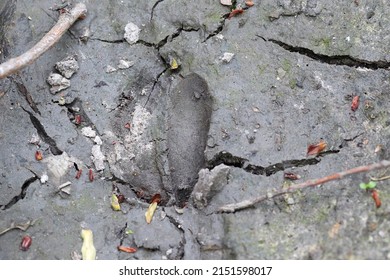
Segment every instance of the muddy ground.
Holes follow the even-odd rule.
[[[12,225],[35,221],[25,231],[14,229],[0,236],[0,259],[72,259],[82,251],[81,227],[92,229],[98,259],[390,259],[390,199],[389,180],[377,181],[377,188],[382,204],[378,209],[369,193],[359,188],[360,183],[388,175],[390,169],[360,174],[261,202],[251,207],[231,213],[217,212],[221,206],[268,194],[294,183],[283,177],[286,171],[301,176],[297,183],[390,158],[390,50],[390,5],[385,1],[361,0],[357,1],[275,0],[254,1],[255,5],[229,19],[230,8],[220,4],[218,0],[159,0],[142,1],[84,1],[88,10],[87,17],[73,26],[56,45],[34,63],[16,74],[0,81],[0,231]],[[0,61],[20,55],[44,36],[56,22],[62,1],[5,0],[0,2]],[[50,74],[59,72],[54,66],[68,57],[74,57],[80,69],[69,79],[70,87],[53,94],[47,81]],[[150,224],[145,222],[145,213],[152,197],[158,193],[162,199]],[[307,156],[307,147],[322,140],[328,144],[320,155]],[[113,211],[110,201],[113,193],[125,195],[120,211]],[[19,250],[21,239],[26,233],[32,237],[32,244],[28,251]],[[137,252],[131,254],[118,251],[119,245],[137,248]],[[351,105],[353,96],[359,96],[359,107],[353,112]],[[58,192],[58,186],[69,181],[70,188]],[[138,33],[125,35],[125,26]],[[36,151],[42,152],[43,160],[36,161]],[[83,170],[80,178],[76,179],[77,168]],[[93,170],[94,180],[89,179],[89,169]]]

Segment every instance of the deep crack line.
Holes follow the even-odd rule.
[[[49,145],[50,150],[53,155],[61,155],[63,152],[58,148],[56,143],[54,139],[49,136],[45,130],[45,129],[42,124],[37,117],[35,117],[32,113],[25,109],[26,108],[21,107],[25,112],[29,114],[30,120],[37,131],[37,132],[39,136],[45,143]]]
[[[219,165],[222,164],[235,167],[240,168],[249,173],[257,175],[270,176],[278,172],[283,171],[289,168],[296,167],[300,167],[318,164],[321,160],[319,157],[291,160],[286,160],[279,163],[272,164],[266,167],[250,164],[248,159],[247,159],[232,155],[231,153],[222,151],[215,155],[212,159],[207,162],[206,167],[210,170]],[[321,153],[321,155],[338,153],[340,150],[330,150],[325,152]]]
[[[369,61],[352,57],[348,55],[334,55],[332,56],[321,54],[316,53],[310,49],[304,47],[294,46],[288,44],[278,40],[265,38],[259,35],[255,35],[261,38],[265,41],[275,44],[290,52],[297,53],[308,57],[312,59],[326,64],[344,66],[358,68],[365,68],[373,70],[382,69],[389,70],[390,66],[390,62],[384,61],[378,60],[380,61]]]
[[[11,79],[16,85],[18,92],[24,97],[31,108],[35,113],[41,115],[41,114],[36,104],[31,95],[28,91],[19,75],[15,75],[15,78],[11,77]]]
[[[4,210],[7,209],[8,209],[14,205],[20,200],[25,198],[27,191],[28,187],[39,178],[37,176],[33,176],[25,181],[22,186],[21,188],[21,192],[17,195],[12,198],[6,205],[0,205],[0,209]]]
[[[183,259],[185,252],[184,253],[184,248],[186,243],[185,232],[182,225],[173,217],[167,214],[166,216],[171,224],[181,232],[182,239],[181,240],[179,243],[178,252],[176,256],[176,259]]]
[[[158,5],[159,4],[165,0],[159,0],[157,1],[156,1],[152,8],[151,13],[150,21],[152,21],[154,16],[154,11]]]

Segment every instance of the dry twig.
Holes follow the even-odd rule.
[[[0,65],[0,79],[4,78],[31,64],[41,56],[45,52],[57,43],[65,32],[71,27],[76,20],[85,18],[87,11],[85,4],[77,3],[73,9],[67,12],[60,14],[58,21],[46,35],[35,45],[29,50],[23,54],[15,58],[13,58],[1,64]]]
[[[264,201],[268,199],[272,199],[276,197],[284,194],[291,193],[303,188],[320,185],[330,181],[342,179],[343,177],[354,174],[385,168],[390,166],[390,161],[384,160],[383,161],[369,165],[365,166],[361,166],[354,168],[341,172],[332,174],[328,176],[322,178],[310,180],[299,184],[295,184],[286,189],[278,191],[265,195],[252,199],[245,200],[238,203],[231,204],[225,205],[219,208],[216,212],[223,213],[230,213],[251,207],[260,202]]]

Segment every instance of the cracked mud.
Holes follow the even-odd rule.
[[[361,1],[330,1],[325,5],[320,1],[260,1],[237,16],[229,17],[230,10],[216,1],[155,0],[151,1],[103,1],[97,6],[86,1],[88,16],[74,25],[55,46],[33,64],[13,76],[0,81],[0,153],[0,232],[11,225],[36,220],[27,230],[33,241],[29,251],[18,251],[22,232],[15,229],[0,236],[0,259],[68,259],[81,249],[80,226],[92,228],[98,259],[390,259],[390,243],[385,237],[390,228],[389,215],[390,208],[389,181],[377,182],[383,205],[377,210],[371,197],[359,188],[359,183],[388,174],[389,170],[355,176],[291,194],[282,195],[231,214],[217,213],[221,206],[265,195],[289,186],[292,182],[284,178],[284,171],[300,175],[300,182],[390,158],[390,126],[388,105],[390,101],[390,59],[388,51],[389,9],[385,2]],[[36,42],[48,31],[59,16],[52,1],[19,1],[7,0],[0,3],[0,62],[19,55]],[[46,80],[55,64],[69,56],[76,57],[80,68],[72,77],[70,87],[52,96]],[[130,46],[124,38],[124,28],[130,21],[140,28],[139,40]],[[145,211],[156,192],[163,198],[150,224],[145,223]],[[307,146],[321,139],[327,143],[327,149],[317,157],[306,157]],[[119,211],[112,211],[110,204],[111,193],[120,193],[126,198]],[[106,73],[107,66],[117,66],[120,60],[134,63],[131,67]],[[57,187],[70,181],[70,195],[60,196]],[[137,247],[137,253],[129,254],[118,251],[117,246]],[[360,102],[356,111],[350,110],[353,96],[359,96]],[[36,161],[34,155],[37,150],[42,151],[43,161]],[[225,53],[233,54],[230,61],[223,59]],[[89,169],[94,174],[94,181],[88,177]],[[40,141],[31,143],[33,137],[39,137]]]

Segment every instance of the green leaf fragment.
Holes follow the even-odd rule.
[[[371,181],[367,183],[361,183],[359,184],[360,188],[365,190],[372,189],[376,187],[377,183],[373,181]]]

